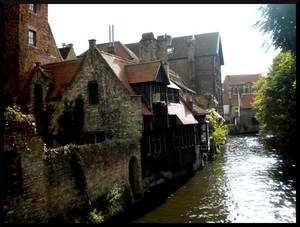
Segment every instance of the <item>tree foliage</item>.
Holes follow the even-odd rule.
[[[215,144],[214,144],[218,152],[219,152],[219,148],[224,142],[226,138],[228,130],[227,129],[227,125],[225,125],[223,120],[219,119],[219,117],[217,116],[214,108],[211,108],[206,110],[210,113],[207,115],[206,114],[206,118],[209,122],[209,133],[212,137]]]
[[[268,74],[267,77],[261,77],[255,85],[256,89],[258,89],[258,94],[253,104],[255,110],[257,111],[255,116],[261,125],[262,128],[269,130],[278,138],[278,142],[293,146],[295,142],[296,132],[296,56],[294,56],[289,52],[282,52],[274,59]]]
[[[266,40],[263,45],[269,48],[272,44],[276,49],[280,48],[283,52],[290,51],[294,54],[296,53],[296,4],[266,4],[268,5],[263,5],[258,9],[261,14],[262,18],[254,24],[255,29],[256,27],[260,32],[264,34],[269,35],[272,41],[270,44],[268,39]]]

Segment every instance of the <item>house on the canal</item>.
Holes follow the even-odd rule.
[[[178,74],[179,74],[186,83],[187,87],[195,91],[196,92],[195,97],[199,96],[202,97],[206,94],[210,94],[214,96],[219,104],[215,107],[217,112],[221,115],[223,115],[223,108],[221,74],[221,67],[224,63],[221,36],[219,32],[215,32],[213,33],[209,33],[186,36],[178,37],[173,37],[168,36],[167,40],[163,41],[163,36],[158,36],[156,40],[152,32],[145,35],[143,34],[142,39],[137,43],[126,44],[126,46],[136,54],[139,58],[148,57],[145,59],[152,59],[160,55],[162,47],[168,49],[162,59],[168,62],[169,67]],[[147,47],[151,47],[151,51],[147,51]]]
[[[254,100],[254,98],[258,95],[253,87],[254,83],[258,81],[260,74],[247,74],[243,75],[227,75],[223,83],[223,90],[224,88],[223,96],[224,112],[224,116],[225,120],[229,123],[229,127],[230,133],[246,133],[257,132],[259,128],[259,124],[255,118],[255,112],[251,104]]]
[[[180,77],[170,72],[168,61],[168,47],[171,41],[170,36],[160,36],[155,40],[152,33],[143,34],[141,51],[139,57],[121,42],[111,42],[106,45],[97,45],[95,39],[89,40],[89,49],[76,58],[72,45],[57,48],[47,20],[47,5],[39,4],[26,4],[7,8],[7,13],[15,10],[18,19],[23,12],[26,18],[34,18],[35,22],[31,25],[16,22],[24,33],[18,35],[28,41],[12,45],[14,37],[7,37],[8,48],[13,49],[19,46],[26,49],[24,56],[33,56],[22,60],[22,78],[13,94],[14,102],[21,104],[22,112],[29,114],[24,122],[20,117],[14,122],[5,124],[4,152],[5,174],[5,220],[34,220],[42,223],[55,216],[62,215],[65,211],[73,209],[90,201],[94,202],[117,184],[128,189],[134,200],[139,199],[146,188],[162,183],[167,179],[172,179],[199,168],[208,149],[207,124],[204,119],[207,112],[192,102],[195,91],[189,88]],[[77,134],[63,148],[64,130],[62,116],[73,118]],[[18,126],[24,123],[36,126],[38,135]],[[44,142],[59,148],[52,150],[46,150]],[[14,53],[7,51],[7,59],[13,58]],[[71,104],[75,105],[75,110],[70,116],[68,111],[73,108]],[[18,72],[8,78],[16,78],[20,77]],[[14,189],[15,184],[19,186],[19,190]],[[11,87],[8,79],[7,90]],[[83,118],[74,118],[76,114]],[[82,101],[82,107],[77,106]],[[31,137],[29,141],[24,139]]]

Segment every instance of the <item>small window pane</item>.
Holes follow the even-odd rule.
[[[29,44],[30,44],[35,46],[36,42],[36,33],[34,31],[30,30],[29,31]]]
[[[36,12],[36,9],[35,4],[29,4],[29,10],[33,12]]]

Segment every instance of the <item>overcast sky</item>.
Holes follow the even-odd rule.
[[[253,29],[252,26],[256,21],[260,19],[260,15],[257,11],[259,4],[145,4],[66,4],[48,4],[48,20],[58,47],[62,47],[62,43],[72,43],[76,54],[78,55],[88,49],[88,39],[96,39],[96,43],[105,43],[109,41],[109,25],[114,25],[114,40],[122,42],[124,44],[138,42],[142,38],[142,33],[153,32],[155,37],[166,34],[175,37],[199,34],[213,32],[220,32],[223,51],[224,63],[222,67],[222,80],[228,75],[261,73],[265,76],[273,59],[280,51],[272,48],[266,53],[266,49],[261,47],[264,41],[267,37],[260,34],[258,30]]]

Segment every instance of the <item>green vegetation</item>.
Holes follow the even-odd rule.
[[[21,108],[19,106],[15,105],[13,106],[6,106],[5,109],[4,113],[5,119],[7,119],[11,117],[13,117],[17,115],[22,115]]]
[[[253,25],[255,29],[256,27],[262,33],[270,36],[270,39],[266,39],[263,46],[267,46],[267,48],[271,47],[272,45],[276,48],[274,49],[281,48],[283,52],[285,52],[290,50],[292,54],[296,54],[296,4],[266,4],[268,5],[263,5],[258,9],[261,14],[262,18]]]
[[[223,145],[224,142],[226,138],[228,130],[227,129],[227,125],[225,125],[223,120],[219,119],[219,117],[217,116],[214,108],[211,108],[206,110],[210,113],[207,115],[206,114],[206,119],[210,122],[209,125],[209,133],[212,137],[214,142],[214,146],[215,146],[217,152],[220,152],[220,146]]]
[[[75,100],[75,104],[73,100],[70,101],[67,99],[64,100],[64,109],[62,115],[58,118],[59,124],[59,134],[57,140],[60,145],[64,145],[78,141],[80,138],[81,133],[80,133],[83,127],[84,117],[84,112],[83,108],[84,104],[84,99],[83,97],[80,93]]]
[[[269,130],[274,134],[277,146],[282,152],[282,154],[290,154],[295,155],[294,150],[296,146],[296,4],[272,4],[270,5],[263,5],[258,9],[261,13],[262,19],[254,24],[254,27],[259,29],[264,34],[270,35],[272,42],[271,44],[275,47],[275,49],[279,48],[283,51],[279,55],[274,58],[273,63],[270,68],[267,76],[260,79],[256,84],[259,95],[257,96],[253,105],[256,111],[256,118],[262,128]],[[268,43],[267,39],[264,44]]]
[[[296,74],[296,56],[294,56],[289,52],[282,52],[274,59],[267,77],[262,77],[255,85],[258,90],[259,95],[257,96],[253,105],[256,111],[256,118],[259,122],[262,128],[271,131],[278,140],[279,145],[287,145],[291,147],[294,147],[296,143]]]

